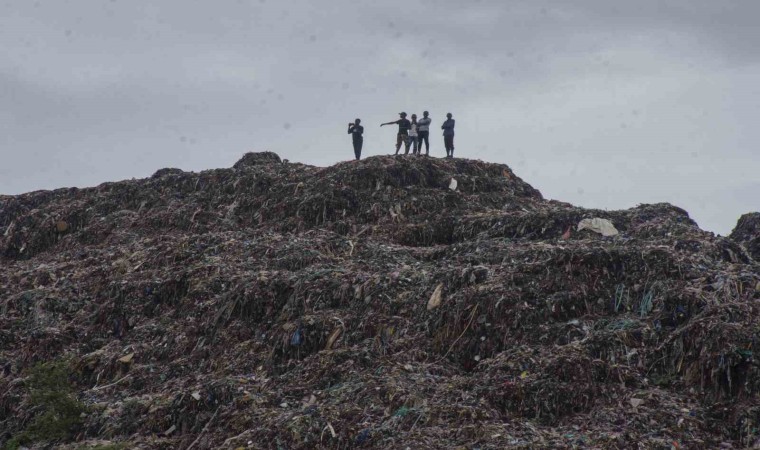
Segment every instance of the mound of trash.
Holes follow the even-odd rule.
[[[738,222],[730,237],[736,241],[744,245],[746,249],[754,259],[760,261],[760,213],[756,212],[746,214],[741,217]]]
[[[652,204],[619,211],[592,210],[546,199],[505,165],[462,159],[373,157],[322,168],[284,161],[272,153],[249,153],[232,167],[195,173],[163,168],[147,179],[0,197],[0,444],[4,448],[288,449],[403,448],[499,449],[504,448],[740,448],[760,446],[760,368],[753,347],[760,342],[760,213],[744,215],[730,238],[702,231],[686,212],[669,204]]]

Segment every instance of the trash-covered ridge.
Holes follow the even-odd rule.
[[[0,198],[0,447],[251,449],[373,448],[745,448],[760,440],[760,375],[754,353],[760,330],[760,213],[746,214],[729,238],[700,230],[686,212],[669,204],[644,205],[621,211],[589,210],[545,199],[507,166],[463,159],[373,157],[322,168],[284,161],[272,153],[248,153],[232,168],[193,173],[164,168],[148,178]]]

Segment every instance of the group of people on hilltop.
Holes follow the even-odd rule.
[[[383,123],[379,126],[392,125],[398,125],[395,148],[395,155],[398,155],[402,144],[405,148],[405,154],[409,154],[410,147],[413,155],[421,156],[422,144],[425,144],[426,156],[429,156],[429,134],[431,121],[428,111],[424,111],[421,119],[417,120],[417,114],[411,114],[411,122],[404,111],[399,113],[400,119],[391,122]],[[454,133],[455,121],[450,113],[446,113],[447,120],[443,122],[441,129],[443,130],[444,144],[446,150],[447,158],[453,158],[454,152]],[[360,159],[363,142],[364,127],[360,125],[361,121],[358,117],[354,122],[348,124],[348,134],[352,135],[353,146],[356,160]]]

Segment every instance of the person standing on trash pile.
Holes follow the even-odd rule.
[[[454,134],[455,121],[452,117],[451,112],[446,114],[447,119],[441,127],[443,130],[444,143],[447,155],[447,158],[453,158],[454,152]]]
[[[412,148],[412,155],[419,155],[418,148],[418,127],[417,118],[416,114],[411,114],[411,123],[408,135],[405,154],[407,154],[411,145]]]
[[[360,125],[361,121],[358,117],[353,123],[348,123],[348,134],[352,134],[352,139],[355,156],[356,161],[360,159],[363,143],[363,126]]]
[[[396,121],[381,124],[381,126],[397,124],[399,128],[397,133],[396,148],[395,154],[397,155],[401,147],[402,143],[406,143],[408,136],[408,132],[412,123],[406,118],[407,113],[403,112],[399,113],[400,119]],[[408,147],[406,147],[407,153],[408,151]]]
[[[426,150],[426,156],[430,155],[429,154],[429,129],[431,121],[428,111],[423,111],[423,118],[419,119],[418,124],[418,147],[419,145],[418,153],[421,154],[421,149],[423,141],[425,142]]]

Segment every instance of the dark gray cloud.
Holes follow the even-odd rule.
[[[12,193],[149,175],[159,167],[174,166],[194,170],[231,165],[245,150],[274,150],[285,158],[324,165],[352,156],[344,125],[357,116],[366,124],[365,155],[392,152],[393,130],[375,126],[395,118],[397,112],[430,110],[436,123],[450,110],[458,120],[458,155],[506,163],[548,196],[586,206],[621,209],[642,202],[669,201],[687,209],[704,228],[727,234],[740,213],[759,209],[758,193],[760,92],[760,28],[753,23],[760,13],[760,3],[752,1],[644,0],[633,2],[598,0],[555,1],[445,0],[412,2],[228,0],[213,2],[167,0],[159,3],[139,0],[37,2],[13,0],[0,3],[0,155],[0,193]],[[443,153],[436,135],[432,152]]]

